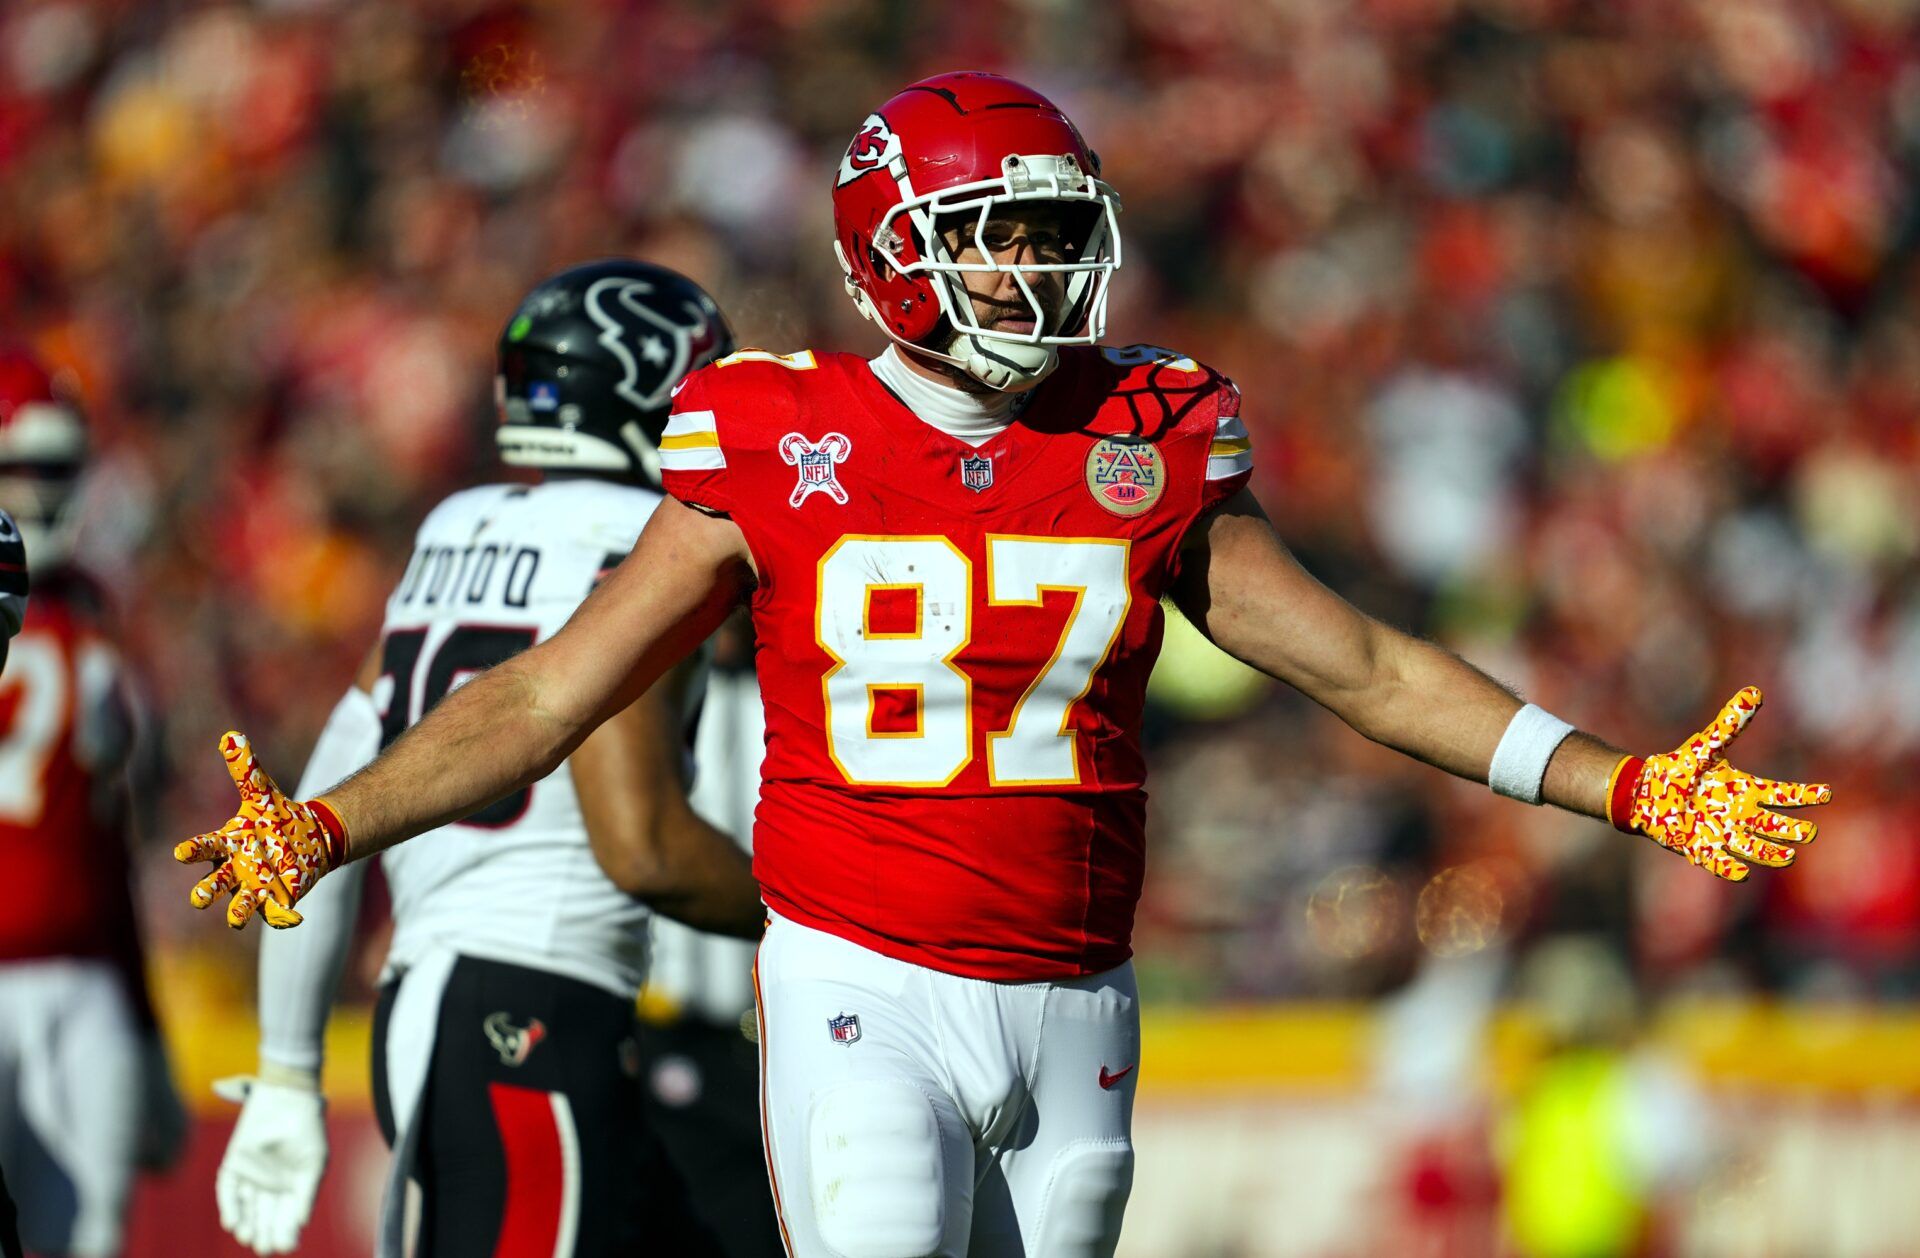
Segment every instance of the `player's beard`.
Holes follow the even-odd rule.
[[[996,329],[1006,323],[1030,324],[1034,311],[1024,298],[1005,302],[977,295],[968,290],[967,295],[971,302],[975,320],[988,329]],[[928,356],[922,356],[922,361],[932,366],[956,389],[973,396],[985,396],[1003,392],[979,380],[961,366]],[[1035,288],[1046,335],[1055,332],[1060,318],[1059,307],[1065,298],[1050,288]],[[956,340],[965,336],[965,330],[957,330]],[[1019,327],[1018,331],[1025,335],[1031,328]]]

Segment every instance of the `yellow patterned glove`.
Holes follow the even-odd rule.
[[[1723,879],[1738,882],[1749,877],[1749,863],[1782,868],[1795,860],[1797,844],[1811,843],[1817,832],[1816,824],[1769,810],[1825,804],[1832,798],[1828,785],[1780,782],[1754,777],[1729,765],[1720,755],[1763,703],[1761,691],[1749,685],[1729,700],[1713,723],[1671,753],[1645,758],[1626,756],[1614,770],[1608,791],[1610,819],[1617,828],[1649,837]]]
[[[303,918],[292,907],[323,874],[343,861],[346,849],[345,830],[334,810],[321,800],[290,801],[258,765],[246,737],[230,731],[221,738],[221,753],[240,795],[240,812],[218,830],[179,843],[173,853],[179,862],[217,861],[216,869],[192,888],[189,899],[195,908],[205,909],[224,891],[233,891],[226,915],[229,926],[239,930],[258,909],[272,927],[296,926]]]

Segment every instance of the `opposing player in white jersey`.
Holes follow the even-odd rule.
[[[697,701],[698,665],[678,671],[618,713],[550,776],[495,801],[384,861],[395,923],[375,1019],[373,1068],[377,1114],[395,1153],[382,1224],[382,1253],[400,1253],[405,1179],[423,1189],[417,1255],[624,1255],[658,1242],[695,1254],[709,1239],[671,1236],[661,1221],[674,1213],[659,1150],[643,1124],[632,1008],[645,972],[649,904],[698,928],[755,937],[763,914],[746,855],[692,812],[686,797],[687,719]],[[316,788],[367,761],[462,682],[552,634],[628,551],[659,500],[656,448],[671,392],[686,372],[731,349],[729,330],[708,294],[671,270],[609,260],[571,269],[535,287],[517,309],[500,342],[498,443],[505,463],[547,470],[539,484],[492,484],[454,494],[427,515],[406,571],[389,600],[381,641],[330,719],[305,772]],[[261,1253],[291,1252],[309,1215],[327,1155],[319,1083],[323,1029],[356,915],[362,878],[341,878],[303,906],[308,927],[262,943],[259,1076],[228,1084],[246,1102],[216,1182],[223,1226]]]

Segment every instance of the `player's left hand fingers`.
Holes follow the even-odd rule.
[[[1682,749],[1682,756],[1697,769],[1703,769],[1730,744],[1744,728],[1764,701],[1759,687],[1749,686],[1742,689],[1729,699],[1711,724],[1688,741]]]
[[[1782,868],[1792,863],[1797,854],[1795,848],[1771,841],[1747,828],[1739,831],[1728,841],[1728,848],[1746,861],[1772,868]]]
[[[1772,807],[1806,807],[1822,805],[1832,801],[1832,789],[1827,783],[1784,782],[1761,778],[1752,778],[1752,788],[1762,803]]]
[[[1763,809],[1756,809],[1752,814],[1744,819],[1744,827],[1756,834],[1781,842],[1787,842],[1804,845],[1813,841],[1819,831],[1816,823],[1799,818],[1786,816]]]
[[[1746,880],[1751,871],[1731,852],[1731,842],[1725,844],[1700,842],[1677,848],[1691,863],[1705,869],[1717,877],[1730,882],[1741,882]]]

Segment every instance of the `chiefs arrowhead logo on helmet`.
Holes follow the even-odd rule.
[[[844,186],[862,175],[884,166],[900,155],[900,141],[880,114],[870,114],[861,128],[854,137],[839,167],[836,187]]]

